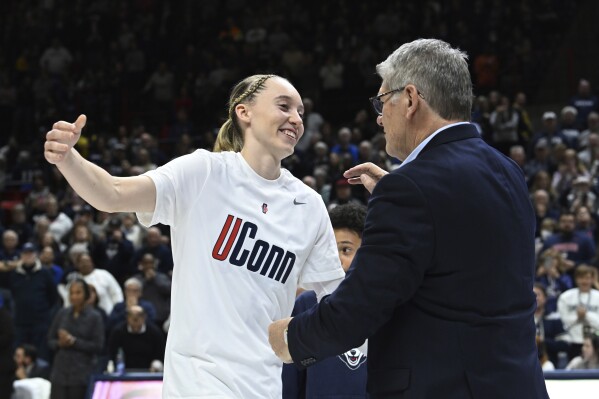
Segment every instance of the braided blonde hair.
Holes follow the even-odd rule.
[[[264,87],[265,81],[272,77],[277,77],[277,75],[267,74],[259,74],[250,76],[237,83],[232,90],[228,105],[228,118],[220,128],[217,136],[213,150],[214,152],[229,151],[240,152],[244,144],[243,133],[238,122],[237,116],[235,112],[235,108],[238,104],[245,103],[251,103],[254,99],[256,94],[260,92]]]

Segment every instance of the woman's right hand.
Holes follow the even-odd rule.
[[[86,116],[81,114],[73,124],[65,121],[61,121],[54,123],[52,130],[47,133],[44,148],[44,155],[47,161],[52,164],[58,164],[64,161],[70,153],[71,148],[76,144],[86,123]]]

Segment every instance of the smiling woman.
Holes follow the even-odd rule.
[[[274,75],[255,75],[245,79],[237,84],[232,91],[228,109],[228,118],[221,128],[216,140],[214,151],[241,151],[244,158],[256,172],[265,178],[270,179],[277,178],[279,174],[280,161],[293,153],[295,146],[303,133],[304,128],[302,119],[304,108],[298,92],[288,80]]]
[[[281,160],[294,153],[294,148],[304,131],[303,120],[304,107],[300,95],[288,80],[274,75],[252,75],[233,86],[228,104],[227,120],[220,129],[213,152],[202,150],[177,158],[159,168],[134,177],[115,177],[84,159],[73,147],[85,123],[83,115],[74,123],[58,122],[48,134],[45,155],[49,162],[55,163],[79,195],[91,204],[114,212],[136,211],[141,223],[148,226],[160,223],[171,226],[174,267],[172,279],[171,320],[165,355],[163,397],[207,397],[252,398],[282,397],[281,373],[282,363],[268,346],[267,327],[272,321],[290,315],[298,288],[315,291],[319,297],[331,293],[345,276],[339,260],[334,235],[325,205],[320,196],[281,166]]]

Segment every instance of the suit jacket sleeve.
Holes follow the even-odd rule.
[[[374,190],[369,203],[362,244],[357,253],[345,279],[333,294],[324,298],[319,305],[295,317],[289,325],[288,337],[290,353],[298,366],[306,366],[321,359],[344,352],[360,345],[390,319],[396,307],[410,299],[421,283],[426,270],[430,267],[435,243],[433,221],[424,195],[413,181],[401,173],[391,173],[380,180]]]

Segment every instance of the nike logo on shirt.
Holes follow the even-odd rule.
[[[299,205],[306,204],[305,202],[298,202],[296,198],[294,198],[293,204],[295,205]]]

